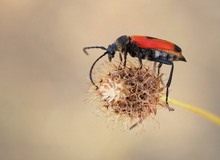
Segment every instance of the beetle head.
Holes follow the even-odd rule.
[[[115,53],[117,50],[117,46],[114,42],[113,44],[108,46],[107,51],[109,60],[111,63],[112,58],[114,58]]]

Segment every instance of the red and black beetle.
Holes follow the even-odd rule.
[[[92,78],[92,72],[93,68],[97,61],[103,57],[108,54],[109,62],[114,56],[116,51],[119,51],[120,59],[122,60],[121,52],[122,53],[124,54],[124,66],[126,66],[127,53],[128,54],[129,53],[131,57],[137,57],[140,63],[140,67],[142,67],[142,59],[146,59],[150,61],[159,62],[158,69],[158,74],[162,64],[171,65],[171,69],[168,81],[166,87],[167,85],[166,96],[166,102],[168,105],[168,97],[170,84],[171,84],[174,67],[173,61],[186,61],[185,57],[182,55],[182,51],[180,47],[173,43],[168,41],[152,37],[146,36],[140,36],[136,35],[130,36],[123,35],[118,38],[114,43],[110,45],[106,48],[102,46],[97,46],[87,47],[83,48],[83,51],[88,55],[87,51],[85,50],[89,49],[98,48],[106,51],[95,61],[91,67],[90,72],[90,78],[91,82],[95,85],[95,84]]]

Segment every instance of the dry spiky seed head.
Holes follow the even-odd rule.
[[[100,79],[99,83],[96,83],[97,87],[95,91],[100,98],[103,104],[100,109],[108,112],[108,115],[116,116],[121,120],[129,119],[130,124],[130,129],[135,127],[142,123],[142,121],[152,114],[155,115],[158,107],[162,107],[166,108],[166,105],[160,100],[163,95],[164,86],[162,85],[161,81],[162,74],[158,75],[149,67],[142,67],[142,69],[139,68],[138,65],[134,65],[130,61],[125,68],[122,64],[114,65],[106,62],[103,68],[107,70],[105,73],[96,73]]]

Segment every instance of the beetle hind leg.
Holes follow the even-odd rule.
[[[155,58],[150,59],[155,62],[160,62],[160,64],[159,65],[161,64],[162,66],[162,64],[171,65],[171,68],[169,77],[168,81],[166,85],[166,101],[165,101],[167,105],[167,107],[169,110],[170,111],[174,111],[174,109],[170,107],[168,102],[169,92],[169,88],[171,84],[173,74],[174,66],[173,62],[168,60],[159,59]],[[161,67],[161,66],[157,66],[160,67]]]

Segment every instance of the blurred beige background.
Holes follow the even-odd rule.
[[[220,0],[209,1],[203,0],[182,1],[178,0],[166,0],[162,1],[154,0],[91,0],[46,0],[0,0],[0,160],[87,160],[112,159],[116,160],[149,159],[154,160],[165,159],[174,160],[179,159],[198,160],[220,160],[220,127],[199,116],[177,107],[174,113],[161,109],[155,117],[160,123],[160,128],[152,122],[146,122],[147,131],[141,136],[132,132],[123,132],[118,128],[114,130],[106,125],[107,119],[102,116],[98,117],[94,113],[97,107],[95,102],[91,104],[84,101],[89,96],[85,93],[89,87],[88,71],[93,62],[102,52],[98,50],[91,53],[89,57],[82,52],[82,47],[94,45],[109,45],[118,37],[123,34],[130,35],[136,34],[153,36],[174,42],[181,46],[188,63],[175,63],[175,69],[170,96],[182,101],[199,106],[220,116],[219,84],[220,80]],[[164,67],[164,72],[168,71],[169,67]]]

